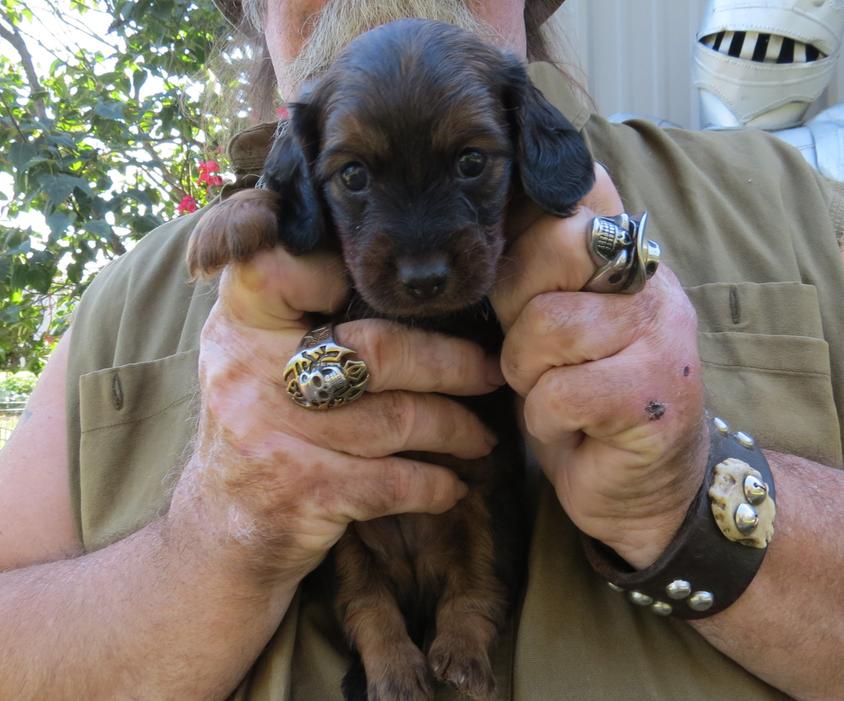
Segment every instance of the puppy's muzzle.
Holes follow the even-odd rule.
[[[430,300],[438,296],[446,289],[452,272],[450,263],[447,256],[443,254],[434,254],[423,258],[407,257],[400,259],[397,263],[397,276],[398,280],[412,297],[419,300]]]

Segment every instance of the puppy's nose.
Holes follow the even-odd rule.
[[[450,266],[446,257],[440,255],[422,259],[403,259],[398,262],[398,278],[411,295],[421,300],[431,299],[442,293],[447,284],[450,273]]]

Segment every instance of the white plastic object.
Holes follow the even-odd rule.
[[[698,34],[694,55],[694,83],[700,92],[703,127],[752,126],[771,130],[792,127],[800,124],[808,107],[818,98],[827,85],[840,53],[844,28],[844,0],[709,0]],[[714,48],[720,34],[720,46]]]

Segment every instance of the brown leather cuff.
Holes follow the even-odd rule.
[[[750,437],[743,433],[731,433],[725,422],[716,418],[711,423],[709,461],[704,481],[675,536],[662,555],[650,567],[636,571],[615,552],[599,541],[584,536],[583,541],[588,560],[597,573],[606,579],[612,588],[626,594],[632,603],[650,608],[656,614],[692,620],[707,617],[724,610],[737,600],[749,585],[761,565],[772,530],[775,494],[773,478],[767,462]],[[719,487],[726,482],[740,495],[738,507],[725,509]],[[753,517],[757,510],[768,509],[768,523],[755,523]],[[725,475],[721,473],[725,467],[739,466],[739,472]],[[769,530],[762,539],[756,528]],[[717,511],[722,527],[717,524],[714,515]],[[719,483],[709,495],[714,481]]]

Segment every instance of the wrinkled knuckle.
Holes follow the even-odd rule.
[[[388,450],[385,444],[386,429],[381,421],[382,412],[378,410],[375,414],[371,412],[359,413],[337,432],[332,425],[324,432],[332,434],[332,448],[361,458],[374,459],[383,457]]]
[[[232,408],[233,400],[231,389],[242,385],[246,380],[246,371],[237,363],[224,362],[220,363],[208,363],[203,366],[203,383],[201,388],[203,408],[218,419],[228,415]]]
[[[539,400],[543,410],[554,414],[558,414],[571,404],[570,393],[564,379],[567,375],[563,374],[565,370],[558,372],[553,368],[541,376],[536,386],[535,396]]]
[[[348,406],[335,411],[312,413],[302,418],[313,418],[316,425],[314,429],[317,434],[321,436],[330,449],[367,458],[363,452],[371,441],[362,440],[361,431],[354,425],[361,426],[352,415],[358,413],[358,407]],[[308,428],[307,423],[301,428]]]
[[[548,239],[551,249],[551,254],[556,257],[556,263],[566,269],[570,266],[574,255],[582,255],[585,249],[583,236],[585,232],[575,231],[573,227],[582,226],[576,217],[554,219],[551,235]]]
[[[397,464],[392,460],[385,460],[367,483],[366,488],[360,491],[364,509],[370,517],[380,516],[396,511],[398,507],[405,504],[412,491],[412,467],[406,468]]]
[[[397,437],[399,445],[407,445],[413,432],[417,413],[416,404],[412,395],[408,393],[399,391],[390,391],[379,396],[379,410],[377,419],[378,425],[373,429],[383,435],[389,435]]]
[[[679,298],[676,306],[679,317],[687,326],[694,327],[696,330],[698,323],[698,318],[696,309],[687,295],[681,292],[678,296]]]
[[[424,344],[425,363],[428,367],[429,390],[433,392],[446,392],[456,380],[462,380],[476,372],[476,368],[482,365],[483,359],[482,352],[478,347],[468,344],[460,344],[459,349],[455,346],[456,340],[433,335],[418,340]]]
[[[655,290],[649,295],[639,295],[643,298],[637,308],[639,324],[648,326],[664,336],[668,335],[674,338],[678,336],[678,331],[682,331],[697,337],[698,320],[696,310],[688,297],[681,288],[664,289],[664,285],[662,289]]]
[[[388,361],[390,350],[389,337],[384,332],[383,325],[370,321],[355,322],[354,329],[354,337],[347,343],[343,341],[343,345],[349,345],[367,365],[373,379],[383,386],[383,379],[388,373]]]
[[[215,381],[210,379],[203,388],[202,407],[205,414],[218,422],[223,414],[223,410],[226,405],[224,397],[217,389]]]
[[[525,320],[530,331],[534,334],[542,336],[551,334],[560,327],[566,325],[570,318],[570,314],[566,306],[560,304],[558,296],[554,293],[544,293],[533,298],[525,307]]]
[[[532,393],[525,402],[523,413],[525,422],[525,430],[532,436],[541,442],[545,442],[551,439],[547,431],[547,411],[543,402]]]
[[[392,469],[388,471],[387,484],[386,492],[391,502],[390,506],[406,504],[411,496],[416,468],[409,466],[407,468],[401,469]]]
[[[336,449],[342,449],[349,453],[362,458],[373,459],[378,458],[383,456],[383,450],[379,450],[379,445],[371,440],[362,440],[364,441],[343,444],[339,443]]]
[[[230,329],[227,317],[223,309],[220,304],[215,304],[211,311],[202,328],[200,334],[200,346],[204,346],[217,343]]]

